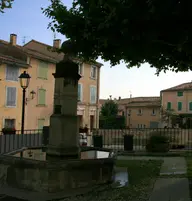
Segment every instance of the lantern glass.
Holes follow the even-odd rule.
[[[20,80],[20,84],[23,89],[25,89],[29,86],[30,78],[31,78],[29,74],[28,73],[27,74],[25,70],[19,77]]]

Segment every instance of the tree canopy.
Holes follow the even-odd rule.
[[[13,7],[12,6],[12,4],[14,0],[0,0],[0,13],[4,13],[4,9],[9,8]]]
[[[100,119],[99,124],[100,128],[105,129],[124,129],[126,127],[125,116],[118,116],[118,105],[115,101],[111,100],[109,100],[103,104],[101,108],[101,111],[99,121]]]
[[[112,100],[109,100],[103,104],[101,108],[101,116],[110,117],[112,116],[115,117],[118,115],[118,104],[116,103]]]
[[[59,0],[51,0],[51,5],[43,11],[51,20],[49,27],[52,29],[66,36],[70,40],[70,44],[61,46],[64,53],[69,52],[86,60],[96,60],[100,55],[103,60],[110,61],[112,66],[119,64],[121,60],[125,62],[128,67],[139,66],[145,62],[149,63],[151,67],[157,67],[157,74],[161,71],[171,70],[176,72],[192,70],[192,31],[191,24],[192,14],[191,9],[192,5],[192,1],[186,1],[174,0],[170,1],[164,0],[80,0],[73,0],[73,6],[69,9]]]

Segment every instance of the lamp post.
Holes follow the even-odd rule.
[[[25,101],[26,97],[25,99],[26,94],[26,90],[29,85],[30,78],[31,78],[29,74],[25,71],[19,76],[21,88],[23,89],[22,107],[22,112],[21,127],[21,136],[22,134],[21,140],[21,144],[23,147],[23,140],[24,128],[25,108],[25,103],[26,99]],[[21,151],[20,157],[23,157],[23,152]]]
[[[129,129],[130,127],[130,118],[131,114],[130,113],[128,114],[129,120]]]

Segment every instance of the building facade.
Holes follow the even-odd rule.
[[[118,115],[124,115],[126,119],[126,126],[129,128],[157,128],[159,127],[160,119],[160,97],[134,97],[122,99],[119,97],[120,98],[115,100],[118,105],[118,109],[119,109]],[[101,105],[105,103],[106,100],[101,100]]]
[[[133,128],[157,128],[159,127],[160,117],[160,98],[158,97],[137,97],[135,98],[131,98],[129,102],[125,106],[126,112],[125,110],[126,118],[126,122],[128,127]]]
[[[21,118],[22,90],[18,80],[19,74],[25,70],[31,77],[29,86],[27,89],[26,100],[25,125],[25,129],[42,129],[43,126],[49,125],[49,120],[50,116],[53,112],[54,83],[55,81],[52,74],[55,72],[56,63],[62,60],[64,55],[56,52],[52,51],[60,47],[61,41],[59,40],[54,40],[52,47],[37,41],[32,40],[23,46],[20,46],[16,44],[17,36],[13,34],[10,37],[10,42],[0,41],[0,44],[4,44],[4,48],[5,50],[8,46],[10,50],[5,54],[5,51],[0,51],[0,79],[1,79],[0,83],[2,87],[0,88],[2,96],[0,104],[1,104],[0,111],[0,128],[11,126],[19,130],[21,126]],[[78,88],[78,103],[77,114],[79,117],[79,126],[85,126],[86,124],[90,128],[95,128],[98,126],[99,116],[98,108],[99,108],[100,69],[103,64],[97,63],[92,64],[88,63],[83,63],[76,59],[73,60],[79,64],[79,72],[82,77],[79,81]],[[16,57],[15,60],[19,60],[18,63],[22,63],[23,66],[19,65],[14,61],[11,63],[5,62],[5,57]],[[12,106],[8,106],[7,104],[12,104]]]
[[[187,121],[191,121],[192,113],[192,82],[187,82],[189,83],[184,83],[170,88],[168,89],[163,90],[160,92],[161,96],[161,105],[163,110],[172,111],[172,113],[180,117],[180,121],[182,118],[182,122],[184,123]],[[192,121],[190,124],[192,125]]]
[[[10,37],[10,43],[0,40],[0,92],[1,96],[0,101],[0,130],[4,127],[14,127],[19,128],[21,127],[22,97],[22,91],[18,78],[21,72],[22,73],[25,69],[27,72],[27,70],[32,67],[30,66],[27,54],[21,49],[16,47],[16,43],[15,42],[16,36],[12,34]]]

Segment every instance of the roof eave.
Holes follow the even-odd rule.
[[[0,64],[6,64],[15,65],[22,68],[26,68],[33,67],[31,65],[17,62],[4,60],[2,60],[4,59],[0,60]]]
[[[161,90],[160,92],[169,92],[182,91],[191,91],[192,89],[192,88],[190,89],[171,89],[167,90],[169,89],[165,90]]]
[[[55,64],[59,61],[57,61],[53,59],[47,59],[43,57],[38,56],[34,54],[28,53],[28,55],[34,58],[44,61],[54,64]]]
[[[144,108],[149,107],[151,108],[156,107],[161,107],[161,105],[159,104],[157,105],[127,105],[126,108],[134,107],[134,108],[138,107],[136,108],[141,107],[146,107]]]

